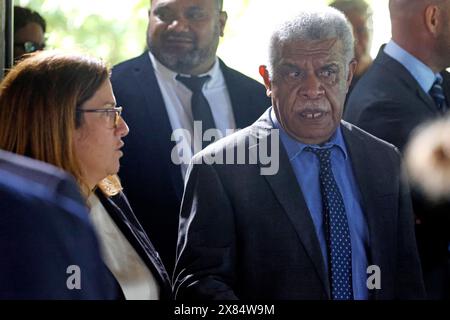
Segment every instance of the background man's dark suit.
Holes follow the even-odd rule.
[[[172,129],[161,92],[148,53],[146,51],[143,55],[118,65],[113,69],[112,82],[114,91],[118,104],[123,104],[124,108],[123,116],[130,128],[130,133],[125,139],[124,157],[122,158],[120,176],[123,182],[125,192],[137,217],[153,242],[169,272],[173,270],[175,259],[179,209],[183,193],[184,184],[181,173],[181,167],[172,163],[171,154],[176,142],[171,141]],[[244,128],[259,118],[266,108],[270,105],[270,101],[265,95],[266,90],[261,84],[228,67],[220,60],[221,69],[223,73],[230,97],[236,122],[237,128]]]
[[[174,282],[177,299],[307,299],[330,299],[329,282],[327,278],[319,243],[311,217],[287,155],[280,141],[280,165],[278,174],[262,177],[259,165],[214,165],[196,164],[191,168],[182,207],[178,250],[183,250],[177,264]],[[353,165],[354,173],[362,195],[363,209],[368,223],[370,243],[368,250],[369,263],[381,267],[381,289],[372,296],[377,299],[410,298],[422,298],[423,287],[413,229],[413,218],[408,190],[401,181],[400,157],[394,147],[374,138],[348,123],[342,123],[343,134]],[[196,160],[233,145],[235,151],[244,144],[246,150],[253,149],[269,140],[273,126],[267,112],[252,126],[205,149],[193,158]],[[251,138],[260,136],[260,140],[253,142]]]
[[[357,84],[348,99],[344,116],[345,120],[356,125],[374,135],[393,144],[403,151],[410,137],[411,132],[422,123],[440,116],[436,106],[432,99],[420,86],[406,68],[385,53],[382,47],[372,66]],[[424,200],[418,193],[413,190],[413,199],[414,211],[420,223],[416,225],[416,233],[424,274],[429,296],[438,298],[444,295],[449,296],[449,278],[447,266],[448,252],[447,248],[449,239],[450,227],[449,218],[450,204],[434,205]],[[444,79],[448,77],[445,73]],[[444,88],[448,84],[444,83]]]
[[[116,282],[101,260],[98,243],[81,198],[72,179],[58,169],[42,163],[0,151],[0,299],[114,299],[120,296]],[[72,273],[67,274],[67,268],[73,265],[79,266],[81,273],[81,290],[69,290],[66,283]]]
[[[393,144],[403,151],[412,130],[425,121],[435,118],[440,115],[433,100],[421,87],[405,67],[383,52],[384,47],[382,47],[372,66],[362,78],[348,98],[344,115],[345,120],[352,123],[376,136]]]

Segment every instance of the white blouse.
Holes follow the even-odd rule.
[[[100,242],[100,247],[103,260],[118,282],[127,300],[159,300],[160,296],[160,289],[156,280],[151,272],[143,261],[109,215],[103,205],[94,193],[87,199],[91,209],[90,214],[90,218],[93,224]]]

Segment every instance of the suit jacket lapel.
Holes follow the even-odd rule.
[[[447,103],[448,105],[450,102],[450,74],[449,72],[444,70],[444,71],[441,72],[441,74],[443,78],[443,88]]]
[[[383,270],[383,262],[386,258],[384,249],[382,244],[387,242],[384,238],[384,234],[390,234],[386,228],[393,227],[393,223],[390,214],[383,205],[387,200],[382,198],[388,194],[392,186],[387,185],[387,181],[385,176],[378,173],[383,172],[383,168],[375,168],[379,165],[382,165],[380,159],[375,159],[371,156],[374,152],[367,148],[365,141],[358,135],[352,132],[352,126],[344,121],[342,125],[344,139],[352,162],[353,171],[362,199],[362,207],[368,226],[369,232],[368,259],[369,265],[376,264]],[[377,298],[379,290],[375,290],[373,298]],[[386,232],[379,232],[382,230]]]
[[[152,271],[153,275],[158,279],[162,295],[162,297],[168,295],[170,290],[170,282],[169,277],[159,256],[148,237],[141,227],[127,201],[122,198],[122,195],[118,195],[112,198],[107,198],[100,190],[96,190],[96,194],[99,198],[108,213],[133,247],[146,264],[148,268]]]
[[[434,114],[438,112],[436,105],[430,96],[421,88],[419,84],[407,69],[401,64],[396,60],[391,57],[384,52],[384,46],[382,46],[378,55],[375,61],[375,63],[379,64],[382,68],[386,68],[390,70],[392,74],[401,79],[412,91],[416,92],[417,95],[424,103]]]
[[[219,59],[220,67],[222,71],[226,84],[230,98],[233,112],[234,116],[235,116],[236,126],[239,129],[245,128],[247,125],[246,120],[252,118],[249,107],[251,104],[249,100],[250,96],[245,87],[241,85],[242,81],[238,77],[234,76],[233,72],[227,67],[223,61]]]
[[[438,113],[438,110],[436,105],[432,99],[428,94],[424,92],[422,88],[418,87],[416,88],[418,97],[426,104],[426,106],[434,113]]]
[[[326,274],[324,260],[311,216],[296,178],[287,155],[280,139],[279,144],[280,148],[279,153],[279,170],[277,174],[264,176],[271,187],[278,200],[281,204],[293,225],[303,246],[314,264],[318,275],[323,284],[324,290],[329,298],[330,292],[329,281]],[[267,111],[253,127],[256,129],[255,133],[258,143],[267,144],[272,154],[278,150],[271,150],[270,142],[271,130],[273,127]],[[261,166],[260,160],[256,162]],[[250,151],[250,155],[254,154]]]
[[[171,141],[171,136],[173,131],[170,122],[166,107],[151,61],[147,51],[139,58],[138,66],[133,71],[139,85],[140,89],[146,100],[146,116],[143,116],[141,120],[143,123],[138,127],[147,128],[150,123],[156,127],[152,128],[160,138],[157,139],[161,151],[163,155],[167,155],[170,160],[171,151],[176,147],[175,141]],[[182,198],[184,184],[180,167],[170,163],[170,176],[173,186],[180,201]]]

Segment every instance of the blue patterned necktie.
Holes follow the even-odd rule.
[[[305,150],[313,153],[318,157],[320,164],[320,169],[319,174],[323,207],[323,215],[328,256],[329,275],[331,290],[331,296],[333,300],[349,300],[353,299],[352,279],[352,254],[350,233],[346,214],[343,199],[336,182],[331,168],[330,149],[320,149],[307,147]]]
[[[429,92],[435,103],[438,109],[442,114],[446,112],[448,110],[448,106],[446,102],[446,99],[442,85],[443,80],[442,79],[442,78],[437,77],[436,80],[433,85]]]

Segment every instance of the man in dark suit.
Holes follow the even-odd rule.
[[[185,173],[192,155],[199,151],[207,138],[203,139],[203,129],[217,128],[221,135],[226,135],[228,129],[239,129],[249,125],[258,118],[270,104],[262,85],[225,65],[216,55],[219,39],[223,34],[227,18],[226,12],[222,11],[222,0],[152,0],[150,9],[147,41],[149,50],[140,56],[120,64],[113,69],[112,82],[117,102],[125,106],[123,115],[130,127],[130,133],[126,140],[120,175],[128,197],[135,213],[152,240],[169,272],[174,269],[179,210],[183,191]],[[204,81],[195,90],[191,81]],[[198,129],[194,122],[202,124],[202,129]]]
[[[344,118],[345,120],[358,126],[372,134],[393,144],[403,151],[409,140],[412,132],[422,123],[442,116],[448,111],[448,99],[445,99],[445,90],[448,86],[448,75],[443,70],[450,65],[450,35],[448,30],[450,2],[430,0],[422,1],[390,0],[390,7],[392,26],[392,39],[387,45],[382,47],[372,67],[358,83],[348,100]],[[436,205],[429,202],[417,191],[413,190],[413,204],[416,217],[416,233],[427,292],[430,298],[450,298],[450,276],[447,270],[448,248],[450,232],[447,216],[450,209],[449,203]]]
[[[401,160],[396,148],[341,120],[344,102],[356,65],[354,55],[351,27],[341,12],[326,7],[322,11],[304,12],[281,26],[271,36],[269,69],[260,68],[274,105],[253,125],[208,147],[194,157],[189,172],[181,214],[177,264],[174,281],[175,294],[178,299],[405,299],[423,298],[423,282],[414,236],[413,217],[407,184],[401,180]],[[232,163],[233,156],[241,159],[240,164]],[[218,160],[224,153],[227,161]],[[269,154],[272,161],[265,159]]]
[[[88,218],[86,209],[74,183],[65,173],[49,165],[19,156],[0,151],[0,299],[115,299],[120,297],[117,284],[101,260],[97,239]]]

